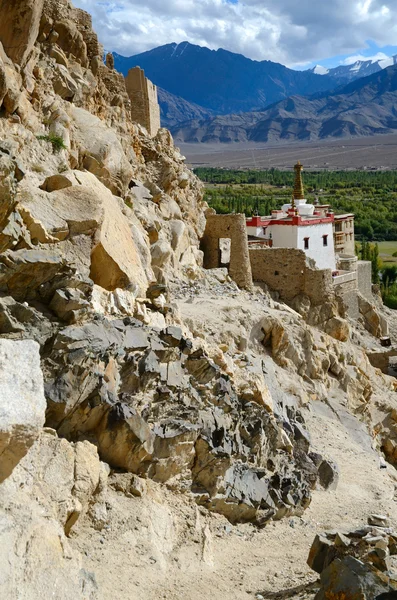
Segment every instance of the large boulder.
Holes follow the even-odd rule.
[[[0,339],[0,482],[4,481],[9,475],[34,442],[44,424],[45,419],[46,401],[44,395],[43,377],[40,365],[39,345],[32,340],[16,341]]]
[[[0,13],[2,16],[0,23],[0,40],[8,57],[23,67],[26,62],[32,50],[38,36],[41,18],[44,4],[44,0],[16,0],[12,2],[8,0],[0,0]]]
[[[133,170],[125,154],[119,138],[114,130],[106,126],[100,119],[83,109],[72,106],[71,111],[73,137],[79,152],[79,160],[81,167],[94,174],[113,193],[119,195],[126,192],[133,175]]]
[[[86,441],[72,444],[57,437],[49,431],[42,434],[10,476],[0,487],[0,585],[2,597],[38,600],[51,596],[61,600],[98,600],[98,593],[94,575],[83,568],[82,558],[69,542],[67,535],[79,516],[95,501],[95,492],[106,484],[106,467],[99,462],[96,448]]]
[[[377,337],[381,337],[388,334],[388,324],[386,320],[379,312],[374,304],[369,302],[365,297],[358,293],[358,300],[359,310],[364,320],[364,326],[373,336]]]
[[[80,272],[87,273],[96,284],[108,290],[132,286],[143,295],[149,283],[154,277],[150,265],[150,255],[145,233],[133,213],[100,182],[93,174],[74,171],[66,174],[47,177],[40,189],[29,186],[22,187],[17,196],[17,206],[32,239],[36,239],[42,243],[51,243],[51,247],[68,261],[71,248],[64,245],[78,239],[83,251],[79,253],[78,263]],[[83,243],[82,236],[88,240],[88,245]],[[58,245],[53,242],[64,242]]]

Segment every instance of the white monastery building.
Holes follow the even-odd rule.
[[[294,167],[295,173],[295,181],[293,195],[291,204],[284,204],[281,210],[272,211],[271,216],[254,216],[246,221],[247,233],[251,243],[261,242],[265,245],[272,247],[303,249],[307,256],[315,261],[317,268],[336,270],[336,251],[347,254],[354,253],[354,214],[335,216],[329,205],[316,206],[308,203],[304,196],[301,172],[303,168],[299,161]],[[334,248],[336,243],[339,248]]]

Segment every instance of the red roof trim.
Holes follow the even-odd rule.
[[[247,227],[266,227],[270,225],[281,225],[308,226],[329,223],[334,223],[334,214],[324,217],[306,219],[299,216],[280,219],[274,219],[270,218],[263,221],[260,217],[255,217],[245,223]]]

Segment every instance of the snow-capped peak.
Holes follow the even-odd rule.
[[[313,73],[320,75],[325,75],[329,73],[329,69],[326,68],[320,65],[316,65],[313,69]]]

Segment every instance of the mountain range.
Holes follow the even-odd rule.
[[[191,121],[180,125],[171,130],[177,142],[236,142],[257,141],[264,142],[282,140],[313,140],[331,137],[340,137],[379,134],[397,130],[397,64],[367,77],[354,81],[331,92],[319,94],[310,97],[294,96],[273,105],[262,111],[218,116],[209,120]]]
[[[328,69],[318,65],[306,71],[295,71],[272,61],[256,61],[222,49],[212,50],[184,42],[168,44],[128,58],[114,52],[115,68],[126,75],[133,66],[140,66],[148,77],[158,86],[162,125],[170,128],[177,142],[231,142],[317,139],[327,137],[366,135],[396,130],[396,118],[394,106],[397,102],[396,84],[397,56],[378,60],[365,60]]]
[[[340,65],[334,68],[328,69],[320,65],[316,65],[314,68],[310,69],[310,72],[321,75],[326,75],[333,78],[340,83],[346,83],[364,77],[371,75],[397,63],[397,55],[393,55],[395,56],[378,59],[358,60],[351,64],[347,65]]]
[[[224,114],[262,109],[271,104],[295,94],[306,95],[333,89],[335,85],[335,78],[306,71],[295,71],[280,64],[269,61],[258,62],[222,49],[212,50],[184,42],[168,44],[128,58],[114,53],[115,66],[117,70],[126,75],[131,67],[140,66],[145,72],[146,76],[160,88],[168,92],[167,101],[160,92],[159,98],[162,111],[162,123],[167,126],[179,121],[185,113],[185,119],[192,118],[188,114],[198,109],[196,105],[213,114]],[[170,103],[178,107],[178,116],[170,110]],[[182,100],[189,103],[183,105]]]

